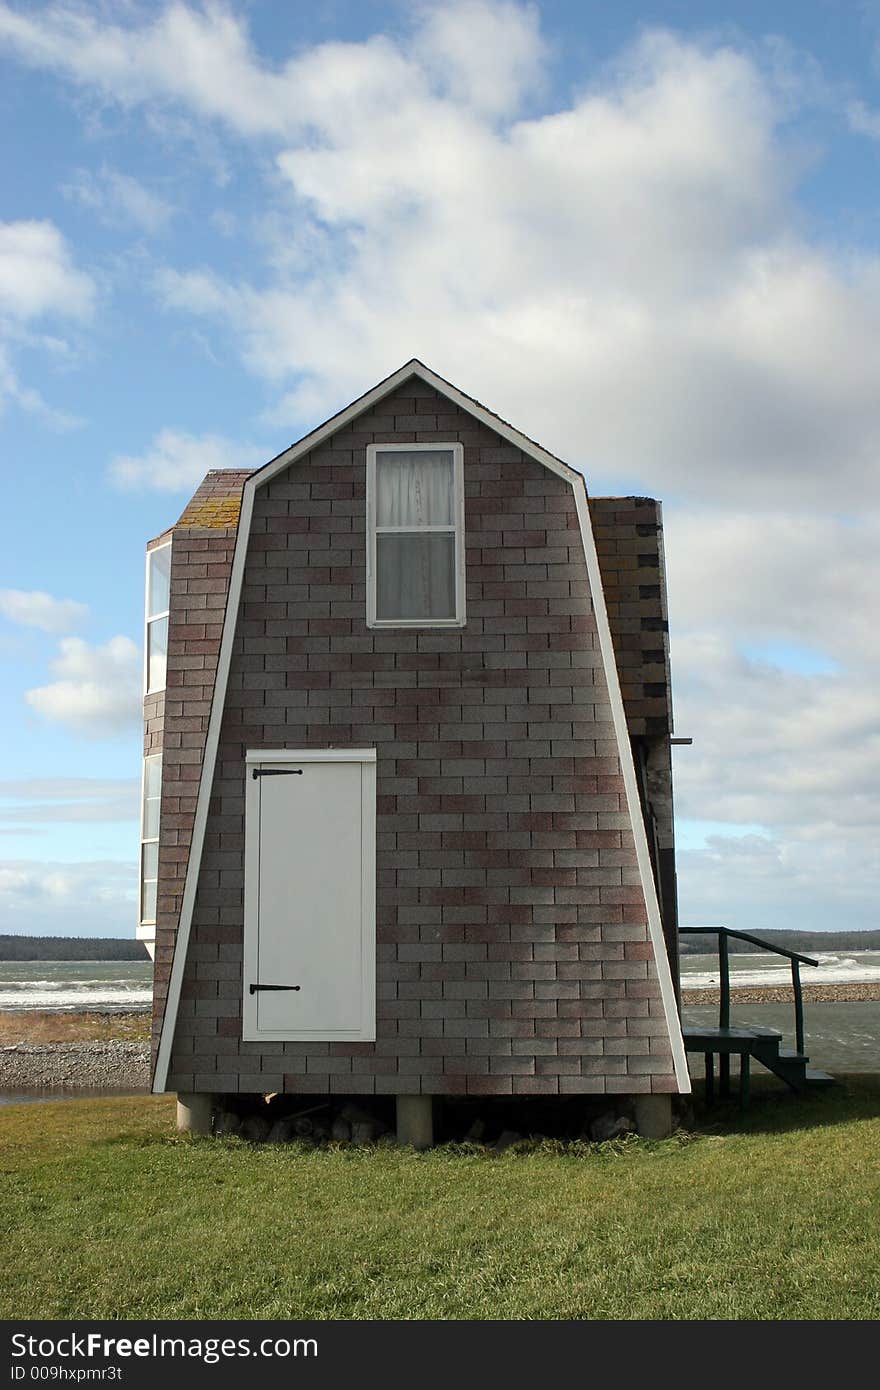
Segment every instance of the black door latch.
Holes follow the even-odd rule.
[[[252,778],[255,779],[266,776],[291,775],[303,775],[303,769],[254,768],[252,771]]]
[[[298,991],[302,988],[298,985],[272,984],[267,984],[251,983],[249,987],[249,993],[252,995],[259,991]]]

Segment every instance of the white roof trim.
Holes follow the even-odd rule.
[[[415,376],[434,388],[487,427],[558,475],[571,482],[580,479],[582,475],[441,377],[417,359],[412,360],[258,470],[254,476],[258,486],[263,484],[358,417]]]
[[[570,484],[575,497],[605,673],[641,881],[647,908],[650,934],[680,1094],[690,1093],[690,1080],[642,814],[634,765],[583,476],[418,361],[414,359],[257,471],[245,482],[230,580],[183,897],[152,1089],[158,1093],[165,1092],[188,947],[213,781],[256,490],[416,375],[473,417]]]

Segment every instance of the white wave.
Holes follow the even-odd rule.
[[[801,965],[801,979],[803,984],[880,983],[880,966],[836,960],[834,965],[813,967]],[[791,984],[791,970],[789,964],[764,967],[760,969],[731,969],[730,977],[731,989],[778,986]],[[716,969],[711,971],[683,972],[682,984],[685,989],[711,988],[719,986],[720,972]]]
[[[113,989],[121,991],[143,989],[143,982],[126,979],[108,979],[97,981],[90,978],[61,980],[38,980],[4,981],[0,982],[0,988],[13,988],[23,991],[65,991],[77,990],[86,995],[96,990]]]
[[[152,1000],[152,988],[133,988],[129,986],[121,989],[100,987],[87,990],[77,989],[49,989],[42,991],[0,988],[0,1009],[31,1010],[45,1008],[56,1010],[62,1009],[99,1007],[149,1007]]]

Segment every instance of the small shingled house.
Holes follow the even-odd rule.
[[[588,498],[584,476],[414,359],[260,469],[210,472],[176,524],[147,546],[146,693],[139,935],[155,954],[153,1090],[178,1092],[181,1123],[204,1131],[219,1097],[244,1093],[396,1098],[400,1135],[429,1141],[433,1097],[633,1096],[642,1128],[664,1128],[673,1094],[690,1091],[677,1005],[677,936],[670,745],[671,705],[660,504],[648,498]]]

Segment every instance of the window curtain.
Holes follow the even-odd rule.
[[[383,453],[377,456],[377,592],[376,615],[380,620],[407,619],[411,620],[455,618],[456,608],[453,454],[448,450]],[[449,531],[420,531],[421,527],[450,527]],[[382,527],[407,528],[383,533]]]
[[[453,457],[451,452],[438,450],[379,454],[377,461],[377,525],[399,527],[454,526],[453,479]]]

